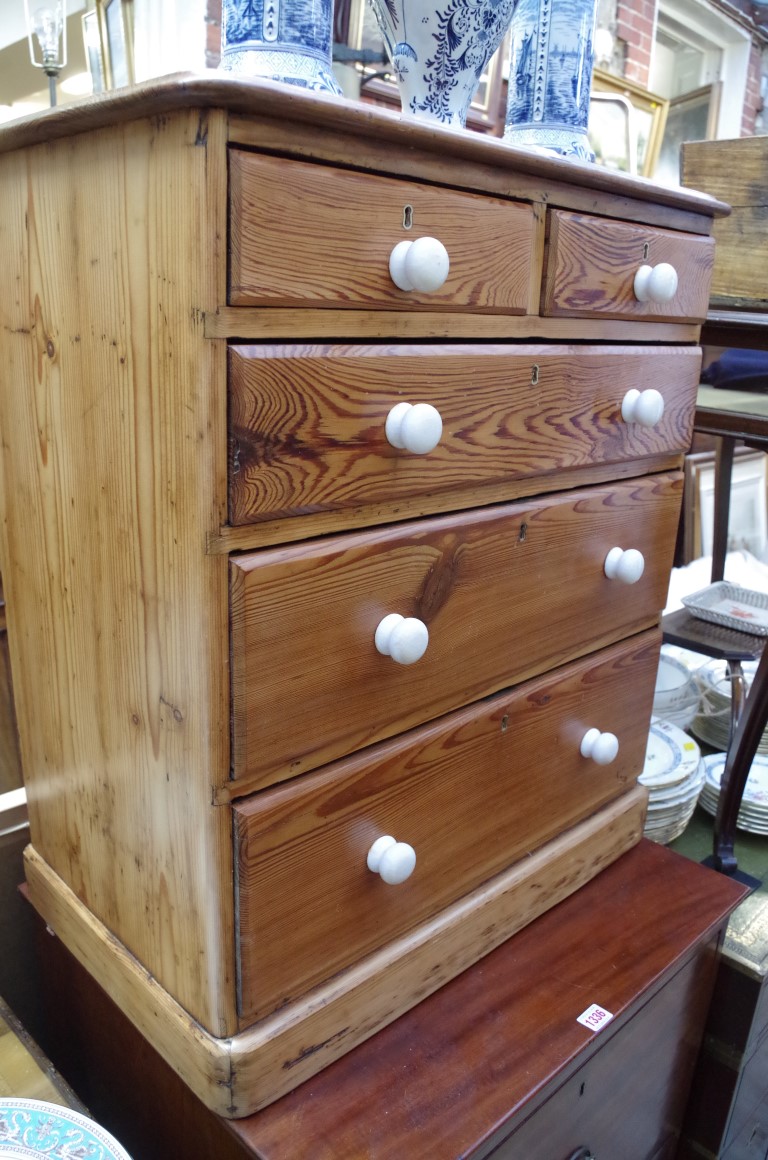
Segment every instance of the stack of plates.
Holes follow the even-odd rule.
[[[768,756],[757,754],[752,764],[737,817],[737,826],[741,829],[755,834],[768,835]],[[703,808],[714,816],[717,810],[721,781],[725,763],[726,753],[716,753],[702,759],[702,766],[704,770],[704,784],[701,791],[700,802]]]
[[[694,810],[704,782],[704,771],[701,763],[699,746],[676,725],[668,721],[652,718],[643,772],[638,781],[649,789],[648,813],[644,833],[648,838],[663,844],[669,843],[684,831]]]
[[[701,696],[699,709],[691,723],[691,729],[701,741],[716,750],[725,751],[729,743],[731,703],[731,685],[727,673],[726,661],[720,660],[713,660],[701,667],[696,674]],[[757,667],[757,661],[745,661],[742,665],[746,687],[749,688]],[[758,745],[758,753],[768,754],[768,729]]]
[[[653,714],[683,729],[690,725],[697,713],[700,699],[699,688],[689,667],[680,659],[673,655],[663,645],[657,673],[653,705]]]

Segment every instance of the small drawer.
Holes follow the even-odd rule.
[[[699,348],[422,345],[398,346],[261,346],[230,348],[230,404],[229,519],[235,525],[282,517],[398,503],[409,497],[437,497],[461,487],[473,487],[687,450],[691,441],[693,409],[701,362]],[[663,416],[641,411],[641,421],[621,409],[627,391],[646,391],[650,385],[662,388]],[[390,416],[395,406],[409,415],[401,426]]]
[[[698,322],[706,318],[714,259],[714,238],[659,229],[562,211],[551,211],[542,298],[542,314],[555,317],[572,316]],[[663,264],[672,265],[677,276],[677,288],[667,301],[640,301],[635,292],[635,280],[638,270],[645,265],[653,268]],[[652,293],[661,293],[654,286]]]
[[[255,795],[234,806],[241,1017],[245,1025],[269,1013],[421,922],[633,786],[643,767],[660,640],[656,629],[401,737],[331,766],[296,783]],[[367,853],[381,835],[390,835],[413,848],[417,859],[410,877],[393,886],[367,867]],[[611,764],[598,764],[579,752],[585,732],[594,727],[616,734],[619,750]]]
[[[230,152],[230,304],[247,305],[454,309],[492,313],[524,314],[538,295],[538,269],[534,261],[535,221],[531,205],[301,162],[236,151]],[[446,249],[451,267],[442,288],[426,293],[398,290],[389,273],[390,253],[398,243],[426,237],[436,237]]]
[[[233,736],[233,776],[254,788],[289,778],[535,675],[658,622],[666,598],[682,490],[681,473],[652,475],[619,483],[347,535],[235,557],[230,561]],[[605,562],[612,549],[638,550],[647,562],[641,578],[632,584],[606,575]],[[410,621],[385,645],[381,622],[393,613]]]

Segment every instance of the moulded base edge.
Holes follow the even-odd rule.
[[[47,924],[201,1101],[216,1114],[233,1119],[249,1115],[287,1093],[425,998],[584,884],[642,839],[648,792],[639,785],[420,926],[263,1021],[231,1037],[215,1038],[196,1022],[106,928],[100,923],[30,845],[24,855],[30,899]]]

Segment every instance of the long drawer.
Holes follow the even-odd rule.
[[[230,520],[233,524],[400,500],[413,495],[438,495],[458,487],[475,486],[688,449],[690,443],[694,400],[699,378],[700,348],[605,346],[472,346],[467,345],[241,346],[230,348],[230,451],[229,484]],[[436,446],[426,453],[412,435],[410,447],[392,445],[386,429],[391,409],[402,403],[435,407],[443,424]],[[622,403],[628,391],[641,391],[659,386],[664,402],[663,416],[649,426],[622,418]]]
[[[296,783],[259,793],[235,806],[241,1018],[247,1023],[268,1013],[432,915],[634,785],[643,765],[660,639],[656,629],[567,666],[308,776]],[[374,840],[387,833],[416,851],[416,867],[405,881],[391,886],[367,868],[367,853]],[[614,732],[620,742],[617,758],[602,766],[580,755],[580,743],[588,728]]]
[[[232,558],[230,566],[233,704],[233,775],[255,788],[294,776],[656,623],[665,604],[682,491],[682,475],[671,473],[322,540]],[[419,620],[429,629],[426,653],[414,663],[402,664],[377,650],[374,634],[389,613]],[[646,562],[642,577],[630,585],[607,577],[603,565],[612,548],[640,550]]]
[[[230,152],[230,304],[247,305],[447,309],[518,314],[525,313],[538,291],[539,269],[535,259],[537,224],[532,205],[320,165],[235,151]],[[426,237],[436,237],[447,249],[450,265],[447,280],[439,290],[425,293],[397,289],[388,271],[391,251],[399,243]]]
[[[700,321],[706,318],[715,245],[713,238],[648,227],[563,211],[552,211],[550,218],[541,311],[544,315],[691,321]],[[654,267],[662,263],[672,265],[678,276],[677,290],[667,302],[639,301],[634,293],[634,278],[642,265]]]

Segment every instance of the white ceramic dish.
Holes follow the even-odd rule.
[[[0,1160],[88,1160],[130,1160],[129,1155],[109,1132],[87,1117],[73,1110],[47,1102],[20,1098],[0,1098]]]
[[[726,581],[719,581],[688,596],[681,597],[682,602],[695,617],[719,625],[755,635],[768,636],[768,594],[736,586]]]

